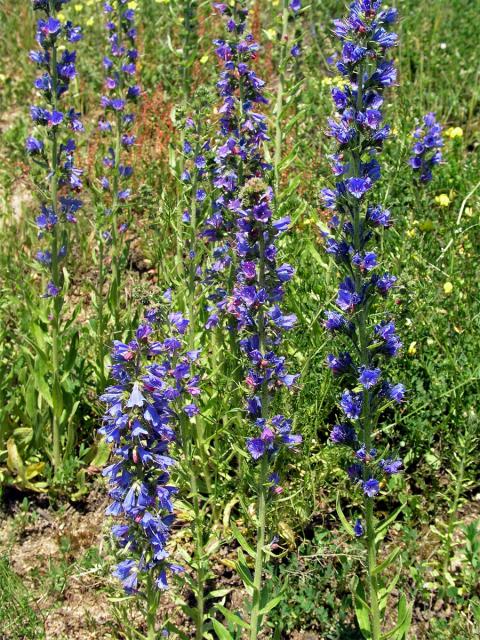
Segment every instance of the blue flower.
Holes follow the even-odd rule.
[[[355,442],[356,438],[356,433],[354,429],[350,425],[342,424],[336,424],[332,429],[330,435],[330,440],[336,444],[349,444]]]
[[[443,127],[437,122],[435,113],[432,112],[425,115],[423,119],[423,125],[415,130],[413,136],[414,142],[409,163],[415,174],[419,174],[420,182],[425,183],[431,181],[432,177],[432,170],[434,166],[441,163],[442,159],[442,154],[440,150],[444,144],[442,134]]]
[[[209,287],[212,305],[206,327],[218,326],[220,316],[226,316],[234,323],[244,359],[245,383],[249,391],[247,404],[252,436],[246,440],[247,451],[255,461],[268,456],[271,460],[282,448],[293,449],[301,442],[301,436],[291,433],[291,422],[282,416],[270,416],[267,409],[280,389],[292,389],[298,376],[287,371],[285,359],[280,353],[283,334],[296,326],[296,316],[285,311],[282,306],[286,283],[292,279],[295,270],[288,264],[277,265],[277,237],[287,230],[290,222],[289,217],[275,219],[274,195],[268,177],[269,166],[264,157],[264,145],[269,139],[267,120],[257,107],[268,102],[264,95],[265,82],[257,76],[251,64],[259,48],[251,34],[246,34],[247,9],[236,10],[223,2],[216,7],[225,16],[227,32],[225,39],[217,40],[215,44],[221,70],[217,88],[221,101],[218,111],[220,115],[218,141],[213,150],[215,167],[213,181],[215,192],[212,201],[213,212],[205,220],[202,235],[207,241],[216,243],[213,253],[214,260],[207,268],[206,283]],[[236,264],[235,283],[230,291],[225,286],[225,272],[232,271],[232,264]],[[301,3],[294,1],[289,5],[294,14],[300,10]],[[300,45],[294,43],[291,53],[295,56],[300,53]]]
[[[387,458],[383,460],[379,460],[378,464],[380,468],[384,470],[388,475],[393,475],[398,474],[402,470],[403,464],[402,460],[390,458]]]
[[[163,310],[150,310],[135,332],[135,339],[126,344],[116,340],[113,345],[111,374],[117,382],[99,398],[107,405],[102,426],[98,431],[112,444],[113,462],[104,469],[103,474],[108,480],[111,501],[106,511],[107,516],[122,517],[122,523],[114,525],[112,531],[123,554],[130,556],[118,564],[114,573],[122,582],[126,592],[133,593],[142,588],[147,574],[153,576],[158,589],[168,588],[167,571],[178,573],[180,567],[168,563],[167,544],[173,519],[173,498],[178,489],[169,484],[169,468],[176,462],[169,454],[170,443],[175,439],[175,428],[182,419],[182,413],[192,416],[199,412],[191,399],[199,394],[199,377],[191,372],[197,355],[188,350],[178,338],[184,328],[185,319],[181,313],[165,314]],[[160,365],[155,361],[160,354]]]
[[[362,483],[362,487],[365,495],[371,498],[375,497],[378,493],[380,489],[379,481],[373,478],[370,478]]]
[[[334,374],[341,374],[346,387],[342,392],[339,405],[343,415],[340,423],[333,427],[329,438],[337,445],[346,445],[355,449],[356,462],[347,469],[348,474],[370,499],[379,493],[380,485],[372,473],[379,468],[388,474],[398,472],[402,461],[388,458],[377,463],[373,428],[382,412],[393,402],[403,403],[406,391],[402,383],[392,384],[383,378],[381,363],[383,359],[396,356],[402,347],[393,321],[387,320],[373,325],[373,318],[386,314],[381,303],[396,284],[397,278],[389,273],[378,273],[380,258],[372,246],[378,239],[381,231],[392,226],[392,216],[389,210],[373,202],[374,187],[381,177],[380,152],[391,128],[384,121],[384,90],[396,83],[396,70],[387,53],[397,44],[398,36],[390,31],[397,14],[395,10],[381,10],[381,0],[354,0],[345,19],[334,21],[334,32],[340,41],[341,56],[337,56],[336,68],[343,77],[341,85],[331,90],[334,114],[328,121],[327,136],[333,139],[334,147],[329,155],[333,175],[331,187],[324,189],[321,194],[326,207],[331,210],[331,218],[328,224],[329,232],[324,234],[326,253],[334,257],[341,278],[335,303],[339,310],[325,312],[324,327],[348,343],[347,351],[327,357],[327,363]],[[417,130],[412,159],[415,168],[422,170],[425,151],[433,155],[438,152],[440,129],[434,114],[428,114],[421,129]],[[360,518],[355,525],[355,534],[360,537],[364,532]]]
[[[356,537],[362,537],[364,534],[364,529],[360,519],[358,517],[355,522],[354,529],[354,533]]]
[[[346,416],[352,420],[358,420],[361,414],[362,410],[362,394],[354,393],[347,390],[343,392],[341,398],[340,405]]]
[[[360,375],[358,381],[365,389],[369,389],[375,386],[380,378],[381,372],[379,368],[372,369],[368,369],[364,366],[362,366],[359,371],[360,371]]]

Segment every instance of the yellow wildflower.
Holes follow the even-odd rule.
[[[209,59],[209,57],[207,53],[200,58],[200,63],[203,65],[207,63]]]
[[[79,3],[78,3],[74,5],[74,10],[79,13],[83,11],[83,4]]]
[[[446,130],[445,133],[446,136],[451,139],[464,137],[463,136],[463,132],[462,128],[457,126],[458,127],[451,127]]]
[[[435,197],[435,201],[439,206],[443,207],[447,207],[450,205],[451,201],[448,195],[446,194],[441,194]]]
[[[453,289],[453,285],[450,281],[446,281],[443,286],[444,292],[446,295],[450,295],[452,293]]]
[[[410,343],[408,350],[408,355],[412,356],[416,354],[417,352],[417,343],[418,342],[414,341]]]

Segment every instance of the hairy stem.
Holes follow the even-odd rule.
[[[378,586],[375,572],[377,565],[377,552],[375,540],[375,521],[373,511],[374,506],[372,498],[365,496],[364,502],[365,510],[367,561],[367,576],[370,608],[371,640],[380,640],[381,634],[381,626],[378,596]],[[360,356],[360,365],[368,368],[370,364],[370,356],[368,348],[367,326],[368,310],[364,301],[357,315],[358,337],[358,344]],[[364,390],[362,417],[363,431],[363,438],[367,455],[372,447],[372,425],[373,421],[370,392]],[[362,249],[362,238],[363,232],[359,204],[356,200],[351,210],[353,220],[353,242],[355,251],[359,253]],[[357,111],[361,111],[363,107],[363,76],[365,69],[361,63],[358,70]],[[352,175],[361,176],[361,148],[359,147],[352,155]],[[355,273],[354,278],[357,293],[361,296],[363,288],[362,278],[359,273]],[[364,474],[368,473],[365,467]],[[365,475],[364,480],[368,479]]]
[[[266,452],[262,458],[258,477],[257,492],[257,539],[254,576],[254,588],[250,624],[250,640],[257,640],[260,629],[260,600],[263,572],[266,523],[267,482],[269,466],[269,459]],[[259,240],[259,288],[263,289],[265,285],[265,241],[262,231]],[[262,355],[266,352],[265,327],[265,317],[262,307],[259,312],[258,319],[259,350]],[[267,418],[269,409],[268,402],[268,382],[265,378],[262,384],[261,394],[262,412],[262,418]]]
[[[157,636],[156,629],[156,615],[159,603],[159,596],[153,580],[153,576],[149,572],[147,579],[147,588],[146,592],[147,608],[147,640],[156,640]]]
[[[288,0],[282,0],[282,25],[280,51],[279,70],[279,75],[275,108],[275,137],[274,160],[274,189],[277,195],[279,191],[280,175],[280,166],[282,151],[283,137],[283,133],[281,117],[283,108],[286,57],[288,40]]]
[[[56,127],[52,129],[50,194],[51,207],[57,218],[53,231],[51,255],[51,266],[52,282],[59,292],[53,299],[52,342],[51,362],[52,366],[52,379],[54,392],[52,395],[54,399],[52,428],[53,446],[53,462],[56,472],[60,467],[62,462],[60,408],[55,403],[61,393],[60,382],[60,364],[59,359],[61,338],[60,333],[60,319],[63,302],[62,282],[58,255],[60,247],[60,232],[59,228],[60,218],[58,208],[58,133]],[[57,46],[53,43],[51,56],[50,73],[52,80],[52,109],[57,111],[58,101]],[[55,14],[54,1],[49,1],[50,16]]]

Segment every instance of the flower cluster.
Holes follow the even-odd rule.
[[[190,286],[194,286],[194,280],[201,277],[202,273],[200,266],[199,249],[197,234],[199,228],[203,230],[203,222],[211,209],[209,190],[213,167],[213,155],[210,142],[208,120],[211,108],[211,100],[208,92],[201,88],[192,96],[197,108],[194,116],[190,116],[185,119],[183,126],[183,150],[184,168],[181,177],[183,183],[184,207],[182,214],[182,221],[189,238],[185,258],[190,267]]]
[[[199,355],[198,351],[185,351],[183,338],[189,323],[180,313],[169,313],[166,319],[163,309],[147,311],[145,322],[137,328],[135,339],[126,344],[114,341],[111,372],[116,384],[106,389],[100,399],[107,407],[100,432],[113,447],[114,461],[102,472],[108,479],[111,502],[106,511],[107,515],[121,518],[121,523],[113,526],[112,533],[127,557],[117,565],[114,574],[120,578],[127,593],[137,591],[148,576],[154,576],[158,589],[167,589],[167,571],[180,572],[181,568],[169,562],[166,547],[173,519],[173,498],[178,489],[169,484],[169,468],[175,463],[169,452],[170,445],[176,438],[175,427],[199,412],[194,399],[200,394],[199,377],[192,370]]]
[[[424,183],[431,181],[433,167],[441,163],[442,159],[442,153],[440,149],[443,147],[442,131],[443,127],[437,122],[435,113],[429,112],[423,119],[423,126],[418,127],[415,131],[413,135],[415,142],[412,149],[412,155],[409,161],[410,165],[415,173],[419,175],[420,181]]]
[[[42,185],[42,194],[41,210],[36,219],[39,238],[50,237],[50,248],[37,252],[37,259],[48,270],[50,277],[44,297],[57,297],[62,287],[60,263],[67,253],[67,233],[65,223],[76,223],[76,214],[83,202],[72,195],[82,188],[81,176],[82,171],[76,167],[74,157],[76,145],[71,133],[83,132],[83,126],[75,109],[63,106],[62,100],[76,74],[76,52],[67,48],[64,43],[74,43],[81,39],[80,29],[68,21],[62,22],[56,14],[68,0],[59,0],[53,3],[45,0],[34,0],[32,7],[45,15],[37,21],[36,40],[40,49],[30,52],[30,58],[41,71],[34,84],[35,89],[43,99],[42,103],[32,105],[30,111],[35,130],[26,140],[26,149],[35,164],[45,171],[49,194]]]
[[[244,36],[248,12],[241,4],[239,8],[216,4],[226,18],[227,30],[236,36],[234,41],[217,41],[217,53],[224,59],[225,69],[219,84],[224,101],[221,110],[222,131],[226,142],[218,149],[216,186],[222,190],[218,200],[231,225],[235,224],[234,247],[237,267],[234,286],[227,299],[226,310],[235,320],[241,348],[248,361],[246,384],[250,391],[247,405],[248,413],[260,435],[247,441],[247,448],[254,459],[276,452],[282,444],[292,448],[301,442],[301,436],[291,434],[291,421],[280,415],[269,418],[269,405],[272,394],[280,387],[292,388],[297,378],[286,370],[284,357],[277,355],[283,332],[294,327],[296,316],[283,314],[280,306],[284,293],[284,285],[293,277],[294,269],[288,264],[277,265],[276,239],[289,225],[289,219],[274,220],[272,209],[273,191],[264,181],[265,172],[269,167],[262,155],[263,140],[268,139],[265,117],[254,110],[255,106],[266,102],[262,92],[264,84],[249,67],[259,48],[250,34]]]
[[[134,9],[128,7],[128,0],[113,0],[104,3],[103,8],[107,19],[106,26],[109,43],[109,53],[103,59],[103,65],[106,73],[105,86],[106,94],[101,97],[101,105],[105,111],[99,122],[99,130],[107,135],[114,135],[114,142],[108,147],[103,163],[105,173],[101,178],[101,185],[104,191],[111,195],[111,207],[104,212],[112,217],[112,224],[116,225],[119,211],[132,195],[128,183],[133,174],[133,167],[122,162],[122,151],[128,152],[136,140],[131,131],[136,116],[130,109],[132,104],[136,103],[140,94],[140,88],[135,81],[138,53],[136,46],[137,33],[134,22],[135,16]],[[126,224],[124,220],[119,229],[113,229],[114,233],[126,231]],[[108,239],[110,234],[107,230],[103,235]]]
[[[401,467],[401,461],[390,457],[378,459],[376,450],[372,445],[372,431],[379,416],[389,404],[403,402],[406,390],[402,384],[393,384],[380,367],[382,361],[397,355],[402,346],[392,320],[386,316],[378,322],[380,311],[378,304],[395,285],[396,277],[380,271],[377,254],[370,246],[374,243],[380,230],[390,228],[392,221],[389,209],[367,202],[371,189],[380,176],[380,167],[376,157],[390,131],[389,126],[384,124],[382,111],[384,89],[395,83],[396,74],[392,62],[387,59],[388,50],[396,44],[397,36],[388,29],[396,18],[396,9],[382,9],[380,0],[357,0],[350,5],[350,12],[346,20],[335,20],[335,32],[342,44],[342,55],[336,66],[345,80],[344,85],[331,89],[337,115],[330,120],[328,133],[336,142],[335,152],[330,158],[336,180],[334,189],[324,189],[323,195],[326,206],[332,210],[329,233],[325,234],[326,251],[333,257],[344,275],[336,300],[337,310],[326,312],[324,325],[328,331],[341,337],[351,345],[351,350],[328,356],[326,365],[346,385],[339,402],[342,418],[332,429],[330,437],[332,442],[352,447],[354,461],[348,470],[350,477],[361,485],[365,495],[371,498],[379,492],[381,475],[397,473]],[[373,322],[369,314],[375,304],[377,321]],[[364,531],[360,521],[354,528],[358,536]]]
[[[235,208],[238,204],[240,190],[249,179],[260,176],[269,166],[263,159],[260,148],[263,141],[268,140],[265,116],[255,110],[256,106],[268,102],[262,92],[264,83],[249,66],[259,49],[251,34],[244,35],[248,10],[238,1],[231,6],[224,3],[214,3],[214,7],[226,18],[228,38],[215,40],[216,54],[222,67],[217,87],[222,103],[218,110],[220,117],[218,137],[220,141],[215,150],[215,174],[213,183],[218,192],[213,204],[213,213],[204,222],[203,238],[216,243],[213,253],[214,262],[206,270],[206,283],[215,285],[211,298],[215,305],[212,309],[206,327],[212,327],[219,323],[219,314],[225,310],[227,295],[223,274],[232,266],[232,239],[235,228]]]
[[[295,35],[294,42],[290,49],[290,53],[293,58],[297,58],[301,56],[302,52],[301,45],[301,32],[299,28],[297,33]],[[295,23],[299,17],[299,13],[302,9],[301,0],[291,0],[289,4],[289,8],[292,12]]]

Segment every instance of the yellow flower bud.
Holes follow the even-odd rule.
[[[446,194],[441,194],[435,197],[435,201],[439,206],[443,207],[447,207],[449,206],[451,202],[449,196]]]
[[[451,127],[446,130],[445,133],[446,136],[451,139],[459,138],[463,137],[463,132],[462,128],[457,126],[458,127]]]
[[[446,295],[450,295],[452,293],[453,289],[453,285],[450,281],[446,281],[443,286],[444,292]]]

